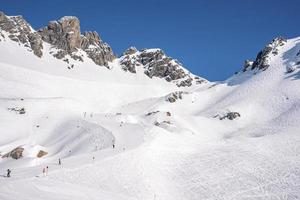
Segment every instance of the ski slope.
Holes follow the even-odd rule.
[[[49,55],[50,45],[43,49],[43,58],[38,58],[24,48],[6,38],[0,42],[0,129],[0,154],[4,155],[16,147],[24,147],[24,156],[18,160],[7,158],[0,158],[0,200],[29,199],[33,200],[44,199],[85,200],[100,199],[191,200],[210,199],[300,199],[300,140],[299,129],[300,119],[299,66],[293,73],[286,73],[286,67],[296,65],[300,58],[297,54],[300,50],[300,38],[290,39],[270,61],[270,67],[264,71],[251,71],[241,72],[222,82],[213,83],[209,82],[197,86],[178,88],[173,84],[155,77],[151,79],[144,74],[141,69],[135,74],[122,71],[117,59],[109,65],[111,70],[96,65],[86,57],[84,62],[73,61],[74,69],[68,69],[66,63]],[[241,117],[231,120],[220,120],[214,116],[221,116],[230,111],[240,112]],[[172,103],[167,98],[175,91],[182,91],[182,98]],[[39,150],[45,150],[48,154],[40,158],[35,157]],[[41,169],[49,165],[49,174],[44,176]],[[11,178],[4,177],[8,167],[12,170]],[[19,114],[16,110],[25,108],[25,114]],[[58,158],[62,158],[62,165],[58,165]]]

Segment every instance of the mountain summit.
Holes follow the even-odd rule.
[[[161,78],[169,82],[173,82],[179,87],[191,86],[194,84],[200,84],[206,82],[206,80],[193,75],[187,70],[176,60],[169,57],[160,49],[146,49],[139,52],[135,49],[130,49],[126,50],[121,58],[117,58],[108,44],[102,41],[98,33],[94,31],[87,31],[82,34],[80,28],[80,22],[78,18],[73,16],[67,16],[63,17],[57,21],[50,21],[47,26],[36,31],[24,20],[22,16],[15,16],[13,17],[7,16],[2,12],[0,12],[0,28],[7,33],[8,38],[22,45],[34,53],[37,57],[42,57],[44,53],[51,54],[56,58],[69,63],[71,59],[83,62],[87,57],[93,61],[96,65],[103,66],[109,69],[113,67],[110,63],[118,59],[118,61],[124,71],[128,71],[132,73],[136,73],[136,68],[141,66],[144,70],[144,74],[150,78],[155,77]],[[51,50],[47,52],[42,50],[46,43],[51,45]],[[4,38],[4,33],[2,33],[2,37]]]

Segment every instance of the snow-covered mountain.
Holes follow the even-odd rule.
[[[300,199],[300,137],[299,133],[300,115],[300,38],[289,39],[277,38],[260,51],[254,61],[246,61],[242,70],[223,82],[210,82],[189,72],[176,60],[168,56],[160,49],[145,49],[140,51],[133,47],[125,51],[121,57],[117,58],[108,44],[104,43],[96,32],[80,33],[80,21],[75,17],[64,17],[57,21],[49,22],[48,26],[36,31],[20,16],[10,16],[0,13],[0,153],[0,200],[21,199],[163,199],[194,200],[203,199]],[[49,166],[49,174],[45,177],[42,172],[44,166]],[[7,168],[12,170],[10,178],[5,177]],[[59,157],[63,165],[57,165]]]
[[[77,17],[69,16],[63,17],[57,21],[50,21],[47,26],[36,31],[25,21],[22,16],[7,16],[2,12],[0,12],[0,23],[2,39],[8,38],[31,51],[37,56],[41,58],[51,54],[56,58],[61,60],[67,63],[70,70],[76,65],[72,62],[77,61],[84,63],[91,60],[97,65],[111,69],[115,67],[120,67],[115,65],[122,65],[121,69],[134,73],[138,71],[143,71],[149,78],[156,77],[162,78],[170,82],[175,82],[178,87],[185,86],[190,86],[193,84],[200,84],[206,81],[202,78],[197,77],[193,75],[187,70],[176,60],[169,57],[160,49],[146,49],[141,52],[137,52],[136,48],[130,48],[124,52],[124,56],[120,58],[116,58],[111,48],[108,44],[103,42],[97,32],[84,32],[82,36],[80,29],[80,22]],[[51,47],[46,50],[42,50],[47,46]],[[142,68],[139,70],[135,68]]]

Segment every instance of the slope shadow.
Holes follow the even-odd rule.
[[[233,86],[240,85],[245,82],[249,80],[252,77],[259,73],[259,71],[255,70],[248,70],[250,71],[242,72],[242,71],[239,73],[234,75],[228,79],[223,82],[225,83],[229,86]]]

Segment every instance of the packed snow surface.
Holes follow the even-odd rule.
[[[272,57],[270,67],[264,71],[249,71],[235,75],[224,82],[209,82],[191,87],[181,88],[158,78],[151,79],[142,73],[133,74],[122,71],[117,61],[110,64],[110,70],[96,65],[86,57],[85,62],[73,61],[74,69],[68,69],[66,63],[49,55],[50,46],[45,46],[43,57],[39,58],[8,39],[0,42],[0,151],[1,157],[17,147],[24,148],[23,157],[16,159],[4,157],[0,159],[0,200],[28,199],[33,200],[49,200],[138,199],[152,200],[247,199],[300,199],[300,75],[299,66],[293,73],[286,73],[286,67],[299,62],[300,38],[290,39],[280,50],[279,54]],[[233,120],[226,119],[220,120],[218,116],[225,116],[229,112],[238,112],[241,116]],[[170,94],[181,90],[182,98],[177,98],[174,103],[169,101]],[[40,158],[36,156],[41,149],[48,154]],[[44,166],[50,166],[47,174],[42,173]],[[10,178],[6,177],[7,168],[12,170]],[[62,163],[58,165],[59,157]]]

